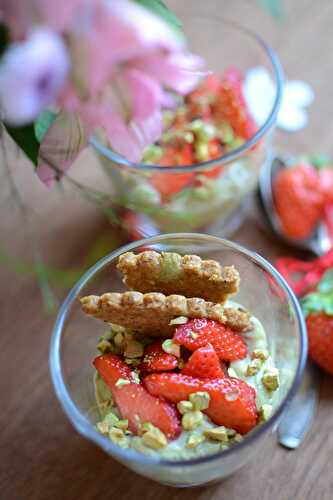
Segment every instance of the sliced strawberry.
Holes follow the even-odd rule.
[[[162,341],[156,341],[149,345],[145,348],[143,362],[139,365],[139,369],[146,372],[152,372],[165,371],[172,370],[176,368],[178,364],[177,358],[173,355],[165,352],[162,347]]]
[[[257,412],[255,399],[256,395],[255,390],[240,379],[232,378],[226,378],[211,380],[203,380],[181,374],[171,373],[165,373],[161,374],[152,374],[145,377],[144,382],[148,390],[152,395],[162,397],[173,403],[177,403],[188,398],[190,394],[199,391],[205,391],[210,394],[211,400],[208,409],[204,411],[211,420],[218,425],[223,425],[234,429],[241,433],[247,433],[255,427],[257,420]]]
[[[116,404],[123,419],[128,419],[130,430],[137,434],[140,427],[140,423],[150,422],[161,430],[170,439],[176,438],[179,434],[181,430],[179,417],[176,408],[171,404],[152,395],[140,384],[134,383],[131,374],[131,369],[118,356],[111,354],[99,356],[94,360],[94,365],[104,381],[110,388]],[[125,384],[117,387],[116,383],[120,378],[130,382],[129,384]]]
[[[192,354],[182,370],[182,374],[200,378],[211,378],[209,379],[223,378],[225,374],[221,367],[221,363],[214,349],[210,343],[198,349]]]
[[[213,113],[217,119],[227,121],[232,127],[236,135],[246,139],[252,138],[257,128],[253,120],[248,111],[242,89],[242,76],[237,68],[230,68],[225,71],[218,96],[213,106]]]
[[[184,346],[189,350],[194,351],[210,343],[213,347],[216,353],[221,360],[228,361],[232,361],[244,358],[247,353],[247,346],[241,336],[228,327],[213,320],[201,319],[192,319],[185,324],[177,327],[173,338],[174,342]]]

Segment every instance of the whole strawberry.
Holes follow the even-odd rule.
[[[313,361],[317,363],[322,368],[329,373],[333,375],[333,268],[324,274],[318,286],[317,291],[307,295],[301,300],[302,308],[306,317],[306,322],[308,334],[309,346],[309,355]]]
[[[287,168],[280,171],[276,176],[273,183],[273,194],[275,206],[280,220],[282,230],[287,237],[298,239],[303,239],[308,237],[316,227],[323,214],[324,200],[324,196],[321,189],[320,179],[317,170],[310,164],[303,162],[291,168]]]

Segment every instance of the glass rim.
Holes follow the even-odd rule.
[[[105,146],[93,135],[89,137],[89,143],[98,153],[117,164],[126,167],[137,170],[148,171],[158,171],[178,173],[185,172],[193,172],[221,164],[227,164],[237,159],[259,142],[259,141],[269,130],[275,124],[282,99],[284,79],[282,67],[278,57],[272,48],[265,41],[262,37],[251,30],[240,25],[231,20],[218,18],[219,21],[232,27],[239,31],[244,33],[256,41],[258,46],[263,50],[271,64],[274,75],[276,88],[276,93],[272,108],[264,123],[260,126],[254,135],[240,146],[228,152],[217,158],[203,162],[197,163],[195,165],[167,166],[132,162]]]
[[[68,418],[74,427],[79,433],[110,454],[124,463],[135,462],[148,465],[175,467],[196,465],[210,462],[234,453],[238,450],[253,443],[277,423],[289,401],[293,398],[301,381],[307,357],[307,337],[305,323],[300,305],[294,293],[279,272],[263,257],[237,243],[215,236],[197,233],[168,233],[161,235],[136,241],[120,247],[101,259],[85,273],[69,293],[63,303],[57,316],[52,335],[49,353],[49,365],[53,386],[59,402]],[[300,347],[296,371],[290,388],[271,418],[267,421],[256,427],[240,442],[226,450],[196,458],[176,460],[170,460],[144,455],[134,450],[121,448],[99,433],[75,404],[68,391],[63,376],[60,355],[60,342],[64,323],[71,307],[81,290],[94,275],[115,259],[125,252],[133,250],[140,246],[162,242],[166,239],[186,239],[186,238],[215,242],[243,254],[256,262],[273,278],[284,291],[291,302],[297,319]]]

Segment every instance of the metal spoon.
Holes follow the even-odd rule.
[[[282,416],[278,426],[278,438],[281,445],[289,449],[296,449],[303,441],[305,436],[311,425],[317,409],[319,396],[319,388],[321,376],[319,371],[312,363],[308,361],[306,366],[301,384],[296,394],[287,407]],[[259,181],[258,199],[267,224],[275,235],[289,245],[300,249],[309,251],[318,256],[324,254],[330,247],[330,241],[326,231],[324,225],[320,224],[308,239],[301,241],[291,239],[284,236],[281,230],[281,225],[274,204],[272,188],[272,183],[275,175],[282,169],[287,167],[291,160],[288,158],[276,158],[270,163],[263,167]]]

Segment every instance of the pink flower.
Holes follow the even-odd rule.
[[[167,24],[141,6],[127,0],[114,0],[110,3],[97,6],[92,27],[90,23],[79,24],[70,37],[69,46],[76,64],[73,75],[78,91],[67,89],[62,96],[62,105],[79,113],[84,121],[94,126],[102,126],[106,132],[112,148],[131,161],[139,161],[146,146],[157,140],[162,130],[161,107],[171,105],[170,95],[165,92],[166,88],[185,95],[194,88],[203,73],[196,70],[204,63],[201,58],[185,51],[183,39],[170,29]],[[84,96],[91,96],[90,105],[83,99],[78,98],[80,94]]]
[[[31,121],[48,105],[53,103],[63,86],[69,70],[69,59],[61,37],[47,29],[35,29],[25,42],[14,44],[5,54],[0,67],[0,102],[4,120],[15,125],[20,125]]]

